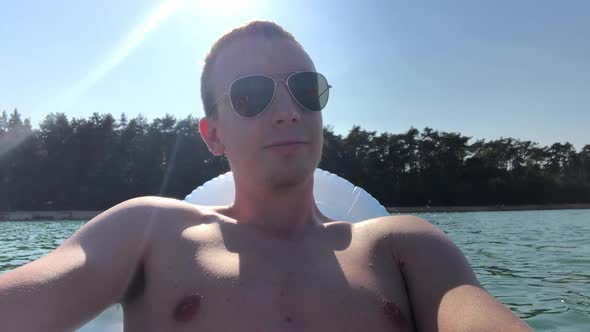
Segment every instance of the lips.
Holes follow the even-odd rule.
[[[297,139],[291,139],[287,140],[284,140],[276,141],[264,146],[265,149],[272,148],[281,147],[294,146],[307,144],[307,142],[303,140]]]

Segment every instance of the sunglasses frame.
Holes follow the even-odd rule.
[[[228,92],[224,92],[217,100],[212,106],[216,106],[225,96],[228,96],[230,105],[235,114],[241,118],[246,119],[254,119],[262,115],[269,109],[273,102],[275,98],[278,85],[280,81],[284,82],[291,97],[299,106],[308,111],[313,112],[318,112],[322,110],[325,106],[321,109],[317,111],[311,110],[302,105],[293,94],[292,90],[288,83],[292,76],[303,73],[312,73],[320,75],[327,81],[326,77],[322,74],[318,72],[306,71],[300,71],[296,72],[286,73],[262,74],[251,74],[239,77],[235,79],[230,83],[229,87]],[[252,77],[254,76],[258,77],[262,76],[271,79],[274,83],[274,87],[273,94],[268,104],[261,112],[256,115],[250,117],[239,114],[235,108],[231,99],[230,93],[233,86],[237,81],[248,77]],[[286,79],[276,79],[269,75],[280,75],[289,74]],[[322,95],[330,90],[333,87],[329,84],[327,84],[328,88],[322,94]]]

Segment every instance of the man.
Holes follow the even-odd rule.
[[[226,207],[201,207],[166,198],[146,197],[126,201],[97,216],[54,251],[37,260],[0,276],[0,320],[3,331],[64,331],[80,326],[114,303],[123,304],[125,331],[436,331],[528,330],[527,326],[481,288],[461,251],[439,230],[425,221],[411,216],[383,217],[354,224],[332,220],[321,214],[313,198],[313,173],[320,160],[322,145],[322,109],[327,101],[328,85],[300,44],[279,26],[269,22],[253,22],[229,33],[216,42],[206,59],[202,77],[202,97],[207,116],[200,121],[200,131],[211,152],[216,155],[226,155],[234,175],[236,193],[234,205]]]

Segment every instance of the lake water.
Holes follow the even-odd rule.
[[[590,210],[560,210],[551,211],[487,212],[418,214],[446,232],[466,255],[483,286],[492,294],[537,331],[590,331]],[[82,225],[82,221],[52,221],[48,222],[0,222],[0,273],[12,269],[37,258],[55,248]],[[112,307],[84,327],[79,331],[122,331],[121,307]]]

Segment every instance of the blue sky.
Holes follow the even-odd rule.
[[[64,112],[70,117],[86,117],[94,112],[118,114],[124,112],[131,118],[140,113],[150,119],[169,113],[180,119],[190,114],[202,116],[199,81],[202,59],[214,41],[225,31],[254,19],[271,19],[282,25],[296,36],[334,87],[323,120],[343,135],[355,124],[369,130],[397,133],[413,127],[453,131],[477,138],[515,137],[545,144],[570,141],[578,150],[590,140],[590,1],[467,1],[287,1],[253,0],[240,1],[217,0],[210,2],[193,0],[57,1],[51,2],[3,1],[0,5],[0,111],[17,108],[36,125],[50,112]]]

